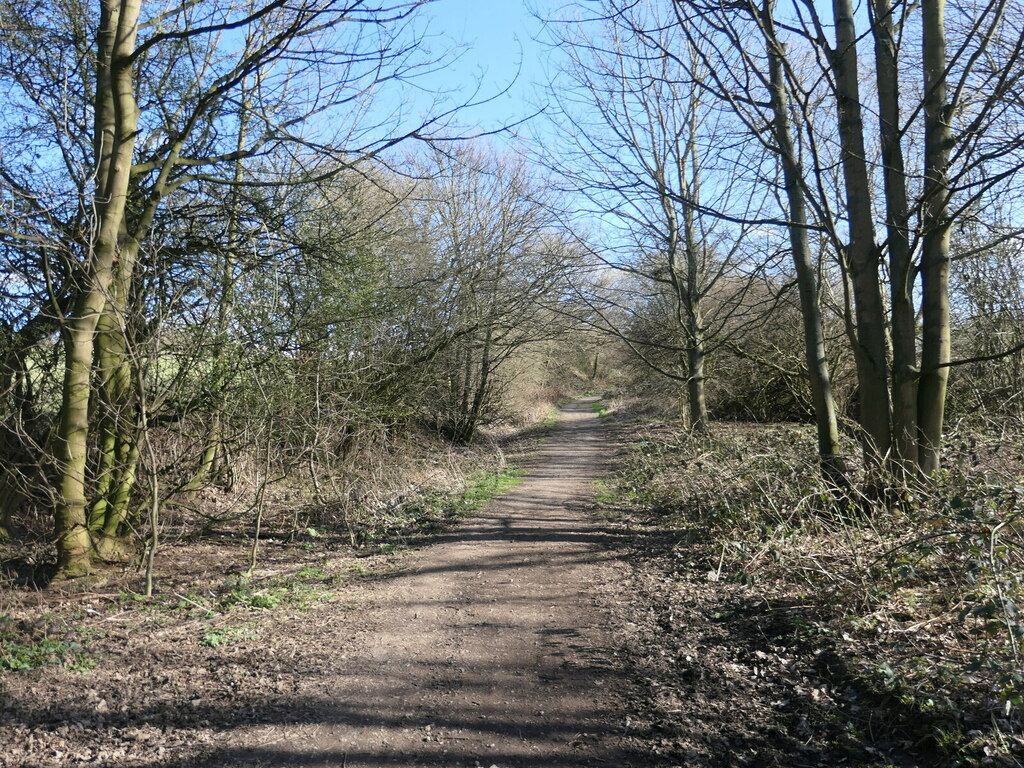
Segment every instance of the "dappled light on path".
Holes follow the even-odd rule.
[[[567,406],[563,421],[533,463],[523,483],[417,554],[405,572],[379,583],[367,607],[370,623],[324,673],[319,695],[302,698],[272,712],[251,714],[252,724],[230,733],[210,764],[370,767],[388,765],[423,766],[549,766],[643,765],[623,746],[624,717],[617,715],[614,692],[623,673],[610,651],[599,602],[601,588],[615,579],[607,534],[585,514],[603,458],[598,420],[587,399]]]

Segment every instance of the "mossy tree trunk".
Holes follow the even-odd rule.
[[[89,572],[94,541],[88,526],[86,477],[89,429],[89,408],[96,329],[114,284],[115,270],[125,244],[125,218],[138,120],[138,108],[135,100],[132,56],[137,35],[141,0],[102,0],[100,9],[94,113],[95,189],[96,222],[93,235],[93,248],[71,311],[62,328],[65,367],[57,440],[59,501],[54,515],[59,572],[68,577]]]
[[[137,469],[139,431],[137,402],[133,380],[136,361],[131,358],[126,331],[118,321],[125,316],[124,300],[128,287],[124,282],[125,269],[119,272],[116,289],[98,323],[96,342],[96,364],[98,384],[96,390],[96,416],[99,450],[88,525],[94,536],[116,537],[128,515],[128,507]]]

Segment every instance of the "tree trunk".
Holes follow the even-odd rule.
[[[890,0],[871,0],[874,19],[873,30],[879,110],[879,128],[886,207],[886,219],[889,259],[892,352],[893,448],[897,465],[905,472],[916,472],[918,457],[917,394],[918,378],[915,317],[912,278],[912,267],[908,226],[909,218],[905,166],[901,143],[899,99],[900,95],[897,50],[897,39]]]
[[[696,343],[691,343],[687,351],[688,374],[687,379],[688,400],[691,430],[702,434],[708,432],[708,419],[704,384],[705,380],[704,369],[705,354],[703,345]]]
[[[687,276],[682,298],[685,315],[687,342],[687,383],[690,430],[699,433],[706,433],[709,427],[705,391],[705,341],[700,293],[699,294],[700,263],[694,227],[692,206],[686,201],[683,214],[683,234]],[[684,186],[684,193],[689,194],[691,188]]]
[[[832,54],[831,66],[834,71],[839,130],[848,215],[848,235],[847,258],[852,280],[859,352],[857,360],[861,425],[863,429],[865,457],[870,465],[876,465],[888,454],[891,444],[891,426],[886,347],[886,325],[879,275],[879,255],[873,234],[874,228],[859,91],[855,24],[851,0],[832,0],[836,33],[836,47]]]
[[[217,403],[215,411],[211,418],[211,424],[207,436],[207,441],[200,458],[199,466],[190,480],[182,487],[182,491],[195,491],[200,489],[217,470],[217,462],[220,451],[220,445],[222,441],[221,413],[222,403]]]
[[[493,332],[490,324],[486,332],[478,369],[479,373],[469,410],[464,417],[460,442],[468,444],[473,440],[488,394],[490,383],[490,377],[492,366],[491,349]]]
[[[109,503],[110,490],[115,483],[115,475],[117,464],[117,437],[111,424],[105,418],[100,426],[101,434],[99,439],[98,454],[94,475],[93,498],[88,515],[88,527],[94,534],[102,529],[104,524]]]
[[[775,36],[771,18],[771,6],[767,4],[764,22],[767,39],[772,108],[774,117],[773,128],[783,172],[789,210],[788,230],[801,305],[806,358],[815,413],[819,458],[824,476],[841,487],[847,486],[845,463],[839,448],[839,436],[819,302],[819,287],[808,238],[806,204],[801,184],[802,169],[793,143],[788,111],[788,99],[782,67],[780,44]]]
[[[123,442],[119,447],[119,472],[118,483],[112,488],[102,530],[103,537],[115,538],[120,535],[122,526],[129,517],[129,509],[131,494],[136,482],[139,457],[138,437],[133,436],[130,440]]]
[[[700,194],[700,170],[698,166],[696,150],[696,107],[692,101],[690,108],[692,117],[689,136],[684,156],[689,162],[680,163],[680,187],[685,198],[683,202],[683,242],[686,258],[686,279],[684,301],[688,341],[687,348],[687,381],[690,416],[690,429],[698,433],[706,433],[709,427],[705,391],[705,337],[700,287],[701,273],[700,244],[697,240],[694,218],[694,205],[700,203],[695,198]],[[685,176],[687,163],[693,183],[689,183]]]
[[[122,258],[111,297],[97,324],[97,332],[94,343],[98,382],[96,394],[98,424],[100,432],[100,445],[89,517],[89,529],[94,532],[109,530],[108,515],[117,514],[112,507],[115,498],[125,493],[122,486],[126,477],[132,477],[135,471],[127,465],[132,446],[137,439],[137,405],[134,401],[132,383],[133,367],[124,330],[117,320],[124,315],[123,303],[128,287],[124,277],[131,268],[133,258],[126,258],[131,248],[122,248]]]
[[[134,49],[141,0],[104,0],[101,4],[95,103],[96,191],[95,207],[97,214],[93,249],[82,285],[63,329],[65,368],[57,440],[59,500],[55,512],[55,532],[58,554],[58,571],[67,577],[89,572],[92,543],[87,520],[86,468],[89,428],[90,384],[96,327],[113,283],[115,264],[119,256],[139,111],[133,95],[133,74],[130,56]]]
[[[89,420],[89,403],[93,337],[97,313],[102,310],[102,294],[96,290],[82,292],[75,306],[75,315],[64,330],[65,350],[65,373],[62,391],[62,402],[57,436],[59,481],[58,488],[60,494],[55,514],[55,534],[58,553],[58,569],[65,576],[83,575],[91,569],[92,540],[86,520],[86,472]]]
[[[918,396],[918,421],[920,433],[919,465],[926,475],[939,469],[950,351],[950,312],[948,287],[950,260],[950,223],[948,219],[949,184],[948,170],[952,140],[945,84],[946,48],[944,22],[945,0],[934,0],[922,4],[922,54],[924,69],[925,164],[923,193],[922,310],[922,346],[920,386]]]

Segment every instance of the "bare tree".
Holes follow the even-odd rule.
[[[121,417],[132,408],[124,340],[139,260],[163,201],[205,184],[264,185],[284,182],[269,165],[240,179],[236,164],[243,158],[254,164],[283,151],[299,164],[304,178],[324,176],[410,136],[423,136],[436,129],[444,115],[408,124],[370,108],[376,88],[434,64],[421,47],[413,19],[425,0],[373,3],[314,0],[299,2],[186,3],[152,8],[138,0],[103,0],[97,12],[75,5],[57,5],[44,15],[28,4],[4,3],[3,80],[13,88],[20,111],[3,122],[9,150],[0,169],[6,187],[33,210],[34,230],[16,217],[2,232],[11,246],[25,240],[69,254],[59,290],[69,291],[66,307],[56,307],[64,345],[64,378],[60,415],[54,439],[59,491],[56,524],[61,572],[71,575],[88,570],[94,543],[90,523],[89,442],[94,429],[90,407],[94,374],[106,408],[101,428],[104,455],[121,457],[98,473],[103,508],[113,510],[109,487],[130,485],[139,440],[116,426],[136,421]],[[94,507],[93,518],[108,514]],[[46,274],[46,260],[36,268]]]
[[[735,316],[757,314],[745,287],[754,284],[769,260],[756,255],[749,236],[765,195],[734,172],[736,160],[727,138],[736,128],[698,82],[707,77],[705,58],[692,41],[677,59],[660,55],[660,49],[669,45],[672,27],[664,8],[641,9],[607,1],[574,17],[547,25],[570,65],[550,90],[554,122],[571,125],[558,145],[545,150],[542,160],[558,173],[567,189],[583,200],[581,215],[598,218],[605,227],[591,238],[594,256],[605,266],[631,276],[628,291],[649,289],[648,305],[668,296],[673,306],[668,314],[682,341],[660,335],[656,346],[615,326],[606,311],[598,323],[608,331],[624,336],[656,371],[686,384],[689,422],[697,432],[708,429],[705,362],[707,355],[727,342],[736,331]],[[654,349],[668,350],[674,346],[678,360],[658,363]],[[634,300],[623,295],[617,302],[605,289],[595,301],[628,304]],[[639,25],[650,37],[634,33]]]
[[[1021,71],[1014,55],[1023,42],[1020,31],[1007,22],[1013,3],[959,4],[955,12],[956,50],[948,51],[944,3],[929,4],[918,21],[910,4],[874,2],[868,33],[875,42],[875,93],[879,123],[875,130],[864,122],[866,107],[857,49],[863,33],[850,2],[836,0],[830,21],[821,18],[817,5],[799,0],[781,7],[750,2],[726,7],[715,3],[675,1],[679,27],[688,36],[707,40],[710,28],[717,43],[741,52],[748,45],[734,30],[755,29],[774,49],[797,113],[801,115],[802,154],[811,160],[800,183],[845,272],[850,294],[849,328],[859,377],[859,406],[866,458],[875,466],[893,450],[899,464],[929,474],[938,468],[949,354],[950,319],[948,301],[949,233],[958,209],[954,201],[969,207],[1020,170],[1020,143],[1004,124]],[[717,55],[723,77],[716,91],[720,100],[750,114],[757,95],[737,87],[765,68],[755,56],[745,55],[743,70],[729,69],[727,56]],[[915,337],[913,275],[920,275],[922,332],[919,353]],[[912,67],[920,73],[920,96],[909,95],[901,88],[900,75]],[[919,136],[924,150],[916,168],[904,162],[912,136]],[[843,186],[831,187],[829,170],[835,157],[842,163]],[[884,250],[888,252],[889,287],[883,292],[879,264]],[[884,224],[876,226],[874,199],[884,199]],[[867,147],[877,137],[882,161],[875,165]],[[819,106],[832,104],[836,119],[823,121]],[[987,148],[995,146],[1005,153],[996,166]],[[685,60],[686,50],[678,45],[665,53]],[[749,122],[752,138],[762,134],[757,121]],[[916,38],[921,46],[916,54],[907,44]],[[1010,55],[1002,59],[990,55],[996,48]],[[882,295],[888,293],[888,317]]]
[[[438,357],[440,386],[430,405],[443,432],[456,442],[468,443],[499,397],[502,382],[498,373],[513,354],[525,346],[554,337],[563,327],[545,306],[563,292],[567,270],[576,253],[557,230],[549,188],[533,177],[524,160],[469,144],[434,151],[419,168],[429,180],[417,185],[414,215],[432,250],[424,283],[445,297],[434,306],[447,308],[451,330],[460,329],[459,338]]]

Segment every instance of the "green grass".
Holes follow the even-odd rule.
[[[247,626],[237,626],[233,627],[213,628],[205,631],[201,640],[201,644],[207,647],[214,648],[226,645],[245,639],[255,639],[259,634]]]
[[[321,567],[305,567],[294,573],[278,577],[258,586],[250,583],[249,578],[243,575],[231,580],[228,585],[232,588],[220,597],[218,608],[223,611],[239,606],[262,610],[276,608],[283,605],[293,605],[303,609],[324,599],[336,578],[327,574]]]
[[[548,408],[545,415],[539,419],[533,428],[539,430],[550,430],[559,424],[562,419],[562,408],[570,402],[572,402],[572,398],[565,398],[555,403],[551,404]]]
[[[280,606],[286,596],[286,590],[280,587],[264,589],[255,589],[247,586],[233,589],[223,597],[220,604],[224,608],[231,608],[237,606],[244,606],[257,609],[271,609]]]
[[[599,479],[594,481],[595,490],[594,503],[601,505],[612,505],[621,502],[623,498],[615,483],[604,479]]]
[[[85,671],[95,666],[95,662],[82,652],[82,647],[79,642],[46,638],[33,642],[26,642],[6,633],[0,636],[0,670],[13,671],[25,671],[47,666],[63,666],[78,671]]]
[[[403,536],[415,530],[423,531],[433,529],[442,521],[448,518],[464,516],[480,509],[492,499],[508,491],[522,482],[523,470],[514,464],[495,470],[481,470],[470,475],[461,491],[453,493],[431,493],[405,505],[390,517],[379,522],[375,528],[364,535],[364,542],[374,544],[384,553],[388,550],[397,551],[398,546],[392,539],[397,536]]]
[[[599,400],[592,403],[591,406],[592,410],[600,416],[605,416],[611,412],[607,405],[602,401]]]
[[[561,417],[557,411],[554,411],[537,423],[536,428],[542,430],[550,430],[557,426],[561,422]]]
[[[458,500],[458,511],[467,512],[475,511],[481,508],[492,499],[505,493],[523,482],[523,470],[515,465],[509,465],[497,471],[483,471],[471,476],[469,484]]]

